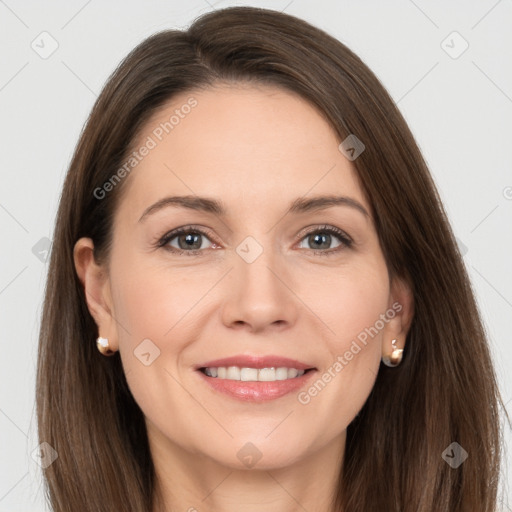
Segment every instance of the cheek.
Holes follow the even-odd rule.
[[[346,428],[363,406],[375,382],[380,363],[384,322],[381,315],[386,315],[389,298],[389,286],[387,269],[382,261],[376,260],[364,265],[343,269],[320,282],[319,287],[311,288],[306,303],[315,305],[312,309],[329,329],[324,338],[329,355],[317,378],[297,399],[311,418],[329,416],[332,422],[325,432],[326,436],[333,435],[339,428]]]
[[[120,353],[125,374],[133,396],[147,417],[155,421],[162,420],[161,411],[165,408],[176,411],[186,410],[190,405],[190,397],[179,383],[187,374],[188,368],[184,360],[195,340],[201,338],[202,325],[198,318],[207,300],[201,301],[211,287],[212,275],[187,269],[170,268],[170,264],[148,264],[146,257],[119,260],[112,274],[112,283]]]
[[[120,354],[128,385],[136,401],[146,416],[156,423],[168,421],[168,414],[161,411],[183,411],[190,407],[190,397],[178,382],[182,378],[176,371],[176,367],[180,364],[182,352],[194,337],[191,327],[187,325],[187,314],[202,295],[200,284],[191,282],[185,283],[186,279],[179,279],[176,273],[171,273],[162,268],[152,267],[141,261],[124,259],[112,274],[112,279]],[[179,430],[183,426],[178,421],[173,435],[185,438],[187,434],[186,430]],[[206,284],[204,278],[201,283]]]
[[[329,328],[326,332],[331,340],[330,346],[338,351],[343,349],[348,343],[359,335],[364,338],[365,329],[375,325],[381,314],[385,313],[388,307],[389,297],[389,286],[387,268],[381,258],[370,258],[345,266],[340,266],[337,270],[330,269],[324,273],[315,275],[314,280],[305,276],[301,280],[303,286],[299,294],[317,317]]]
[[[386,324],[381,319],[386,313],[389,300],[389,287],[386,267],[375,262],[358,272],[354,272],[343,281],[341,295],[335,309],[331,308],[332,321],[336,335],[335,340],[331,343],[330,351],[339,361],[338,356],[342,355],[344,378],[354,382],[361,380],[362,384],[373,379],[380,363],[383,329]]]
[[[163,350],[165,341],[172,337],[174,331],[179,330],[188,313],[207,290],[207,279],[187,278],[178,272],[156,266],[148,266],[142,262],[133,262],[125,261],[123,265],[118,267],[115,276],[113,286],[116,292],[115,299],[115,306],[117,318],[127,330],[118,330],[120,337],[120,343],[136,343],[145,338],[154,339]]]

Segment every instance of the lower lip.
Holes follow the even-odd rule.
[[[240,381],[210,377],[198,370],[198,372],[205,382],[214,389],[239,400],[256,402],[273,400],[298,390],[316,373],[316,370],[311,370],[305,373],[301,376],[290,379],[269,382],[249,381]]]

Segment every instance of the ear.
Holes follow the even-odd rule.
[[[84,289],[87,306],[98,327],[98,335],[108,339],[110,348],[116,352],[118,349],[118,339],[116,323],[113,314],[113,306],[110,289],[110,280],[108,274],[103,266],[97,264],[94,258],[94,246],[93,241],[89,238],[80,238],[75,244],[73,253],[75,268]]]
[[[385,324],[383,331],[382,356],[389,355],[393,350],[392,342],[395,338],[397,348],[404,349],[407,335],[411,326],[414,313],[414,303],[412,290],[410,285],[406,280],[394,277],[391,283],[389,301],[388,306],[389,308],[386,314],[390,320]]]

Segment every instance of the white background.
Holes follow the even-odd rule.
[[[47,266],[32,250],[35,245],[44,251],[44,238],[51,240],[55,213],[63,179],[83,124],[104,83],[121,59],[144,38],[161,29],[187,27],[198,14],[230,5],[251,5],[279,10],[296,15],[329,32],[355,51],[381,79],[407,120],[430,167],[456,235],[465,251],[466,264],[490,338],[504,401],[512,414],[512,273],[510,269],[512,249],[512,8],[511,0],[452,1],[430,0],[357,1],[299,0],[237,2],[189,1],[66,1],[48,2],[0,0],[0,243],[0,512],[45,511],[40,469],[30,455],[37,446],[34,399],[38,331]],[[59,45],[55,52],[44,60],[32,47],[33,42],[50,50],[51,38],[39,35],[46,30]],[[453,58],[464,46],[464,39],[470,47],[457,58]],[[512,467],[504,476],[510,488]],[[505,499],[500,510],[511,510]]]

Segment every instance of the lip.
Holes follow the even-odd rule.
[[[273,400],[297,391],[302,387],[318,372],[315,368],[305,372],[302,376],[284,380],[271,382],[249,381],[240,381],[210,377],[198,369],[197,373],[202,380],[214,390],[237,400],[248,402],[263,402]]]
[[[314,365],[286,357],[275,355],[255,355],[241,354],[225,358],[208,361],[197,365],[195,369],[204,382],[214,390],[241,401],[260,402],[276,399],[298,390],[306,384],[317,371]],[[258,369],[274,367],[294,368],[306,371],[302,376],[289,379],[270,382],[248,381],[239,381],[209,377],[200,370],[207,367],[227,367],[235,366],[242,368],[247,367]]]
[[[299,370],[316,369],[313,364],[309,364],[282,356],[274,355],[253,355],[241,354],[225,358],[217,359],[194,366],[196,370],[207,367],[229,367],[227,366],[248,367],[258,369],[274,367],[276,368],[280,367],[295,368]]]

